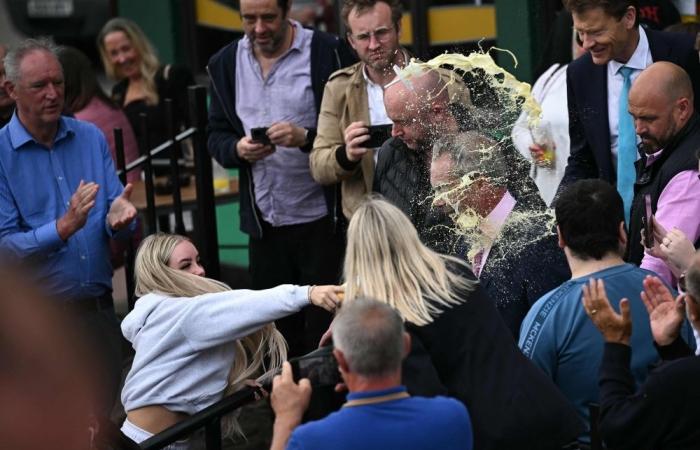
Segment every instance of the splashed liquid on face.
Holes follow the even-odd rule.
[[[545,237],[551,237],[554,229],[554,215],[541,201],[536,187],[528,174],[528,164],[511,146],[510,131],[521,111],[526,111],[530,127],[538,127],[542,109],[533,97],[529,84],[518,80],[511,74],[496,64],[489,53],[476,52],[468,55],[456,54],[442,54],[425,63],[413,59],[404,69],[399,71],[395,82],[404,84],[407,90],[413,90],[416,79],[430,71],[438,71],[442,82],[440,91],[433,94],[433,99],[447,90],[451,105],[465,111],[459,132],[452,136],[441,136],[432,143],[431,183],[434,192],[429,204],[449,215],[452,220],[451,233],[459,236],[460,253],[472,262],[476,254],[487,248],[503,233],[512,234],[509,240],[515,243],[508,252],[517,252],[525,246]],[[530,203],[537,207],[512,209],[503,222],[494,221],[490,214],[504,197],[507,192],[519,202]],[[427,199],[415,199],[423,203]]]

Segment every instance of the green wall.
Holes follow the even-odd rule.
[[[497,46],[509,50],[515,54],[518,60],[518,68],[514,67],[511,57],[504,55],[499,58],[499,64],[514,75],[520,80],[532,83],[534,71],[538,63],[538,59],[545,42],[544,32],[539,24],[543,6],[543,2],[536,0],[495,0],[496,12]]]
[[[239,202],[218,206],[216,211],[217,221],[218,240],[220,247],[219,255],[221,263],[231,264],[246,267],[248,266],[248,252],[247,248],[248,240],[248,236],[240,231]],[[226,245],[234,245],[242,247],[237,249],[220,248]],[[230,170],[229,172],[232,177],[237,177],[237,170]]]
[[[118,11],[119,15],[133,20],[141,27],[157,50],[161,63],[183,63],[185,59],[183,45],[178,45],[181,41],[181,0],[118,0]]]

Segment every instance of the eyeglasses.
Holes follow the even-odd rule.
[[[356,41],[364,43],[369,42],[373,35],[378,42],[384,42],[389,39],[393,31],[393,27],[381,27],[369,32],[361,33],[355,35],[348,33],[349,36]]]

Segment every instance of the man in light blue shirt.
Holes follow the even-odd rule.
[[[132,186],[122,187],[117,177],[106,142],[100,130],[90,124],[61,116],[64,102],[64,83],[62,71],[53,42],[28,39],[7,54],[5,59],[6,75],[5,88],[16,103],[16,111],[7,126],[0,130],[0,250],[6,256],[30,263],[34,271],[33,275],[46,294],[58,299],[65,308],[79,317],[95,346],[96,354],[103,358],[101,378],[107,387],[104,408],[108,410],[118,389],[121,368],[120,333],[113,307],[109,239],[127,237],[132,229],[136,210],[129,200]]]

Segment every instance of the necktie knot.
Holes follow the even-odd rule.
[[[622,76],[624,80],[624,81],[628,81],[631,79],[631,75],[634,69],[630,67],[626,66],[621,66],[618,71]]]

